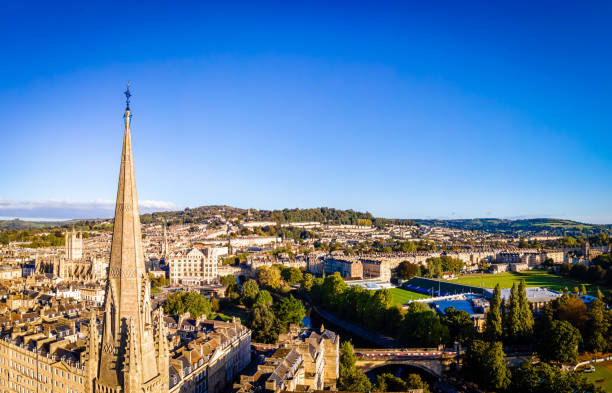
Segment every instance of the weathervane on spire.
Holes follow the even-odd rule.
[[[129,88],[130,84],[128,81],[126,91],[124,93],[126,97],[126,109],[130,110],[129,109],[130,100],[131,94]]]

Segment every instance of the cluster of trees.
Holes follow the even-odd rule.
[[[470,343],[463,359],[463,365],[462,372],[466,378],[478,384],[479,387],[498,392],[551,393],[565,392],[582,393],[604,393],[603,389],[597,387],[592,383],[588,382],[584,376],[577,372],[567,372],[558,367],[552,366],[544,362],[533,364],[529,361],[511,370],[506,367],[504,353],[501,342],[491,342],[480,340],[475,340]]]
[[[418,374],[409,374],[405,380],[390,373],[384,373],[377,376],[377,381],[373,388],[373,392],[405,392],[412,389],[422,389],[423,393],[430,393],[429,386]]]
[[[466,312],[449,308],[445,315],[441,317],[422,303],[411,303],[407,310],[403,310],[401,306],[394,304],[391,292],[387,290],[369,291],[358,286],[348,287],[339,274],[333,274],[324,279],[318,278],[313,280],[310,289],[310,297],[312,301],[335,313],[342,318],[362,324],[375,331],[383,332],[399,339],[407,346],[437,346],[441,344],[449,344],[457,340],[462,341],[469,339],[474,332],[473,323]]]
[[[282,265],[276,264],[269,267],[265,265],[257,269],[257,280],[263,288],[265,287],[273,291],[279,291],[285,293],[289,290],[288,285],[300,284],[303,280],[304,274],[303,270],[293,267],[289,267]]]
[[[558,368],[550,366],[546,362],[561,364],[576,361],[580,343],[587,349],[595,352],[610,349],[612,312],[606,311],[604,303],[599,299],[594,300],[587,311],[585,303],[575,295],[566,294],[545,306],[541,316],[535,320],[529,303],[526,298],[525,283],[521,282],[518,286],[514,285],[507,303],[501,303],[499,284],[495,289],[486,317],[483,338],[470,340],[463,362],[464,366],[462,371],[467,378],[484,388],[497,391],[552,392],[566,391],[579,392],[591,392],[600,391],[577,374],[562,371]],[[511,372],[506,368],[502,343],[510,344],[533,344],[542,363],[535,365],[527,363]],[[580,326],[585,331],[581,334]]]
[[[593,352],[604,352],[612,349],[612,311],[605,309],[605,303],[599,298],[594,299],[588,307],[576,294],[565,294],[545,306],[538,320],[534,320],[533,314],[525,293],[525,285],[522,281],[518,286],[513,286],[510,297],[505,304],[501,304],[499,284],[495,289],[485,321],[485,338],[491,342],[502,341],[507,344],[530,344],[535,343],[535,347],[541,359],[550,362],[564,363],[573,361],[578,357],[579,344],[586,350]]]
[[[275,220],[281,223],[300,222],[309,222],[313,221],[331,224],[370,225],[375,218],[369,213],[356,212],[352,210],[340,210],[332,208],[321,207],[312,209],[285,209],[270,212],[269,216],[264,218]]]
[[[455,258],[448,256],[444,255],[439,257],[432,257],[427,259],[426,262],[427,266],[425,272],[424,271],[425,276],[437,278],[441,277],[444,272],[458,273],[464,267],[464,263],[461,259]]]
[[[559,267],[560,274],[578,280],[597,284],[600,283],[612,286],[612,257],[607,254],[599,256],[593,260],[594,264],[587,266],[583,264],[576,264],[574,265],[564,264]]]
[[[168,296],[164,305],[164,313],[171,315],[180,315],[189,312],[191,316],[197,318],[203,315],[209,316],[214,312],[219,311],[219,305],[218,301],[210,302],[205,295],[194,292],[179,291]]]
[[[344,245],[334,242],[329,243],[318,241],[314,241],[314,248],[317,250],[321,250],[329,252],[341,250],[346,255],[371,254],[374,253],[386,253],[401,252],[405,253],[410,252],[435,250],[437,246],[434,241],[397,241],[389,243],[388,241],[376,240],[377,241],[370,242],[366,241],[358,243],[352,246]]]
[[[296,273],[288,267],[281,272],[273,267],[258,270],[258,280],[248,279],[240,287],[234,276],[223,276],[220,282],[226,286],[226,299],[234,304],[243,306],[249,311],[248,324],[252,332],[253,341],[268,343],[275,343],[279,334],[288,332],[289,326],[293,324],[300,324],[305,315],[306,311],[301,301],[291,295],[284,297],[271,294],[280,288],[280,275],[286,272]],[[300,281],[302,278],[300,269],[296,269],[300,274]],[[279,282],[279,287],[275,286],[275,282]],[[260,285],[268,289],[260,289]]]
[[[566,362],[575,360],[578,355],[577,351],[579,344],[586,350],[592,352],[604,352],[612,350],[612,310],[606,310],[605,304],[602,299],[596,298],[588,306],[574,294],[565,294],[545,307],[539,320],[536,330],[537,345],[536,347],[542,358],[554,362]]]
[[[0,244],[8,245],[11,242],[29,242],[22,247],[34,248],[56,246],[62,246],[65,244],[64,233],[60,230],[56,230],[49,233],[41,232],[41,230],[29,229],[31,230],[5,231],[0,232]]]

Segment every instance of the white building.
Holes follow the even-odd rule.
[[[173,251],[168,257],[170,285],[200,285],[213,283],[218,280],[218,254],[211,248],[205,248],[201,249],[193,248],[190,250]]]

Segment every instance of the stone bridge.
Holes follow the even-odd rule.
[[[442,377],[443,373],[454,360],[457,356],[457,352],[451,351],[445,351],[421,349],[406,349],[402,350],[388,349],[355,349],[356,361],[357,368],[365,372],[387,365],[407,365],[419,368],[437,377]]]

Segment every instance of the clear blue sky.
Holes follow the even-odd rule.
[[[133,136],[139,198],[145,208],[218,204],[268,209],[325,206],[356,209],[387,217],[561,217],[600,223],[612,223],[612,76],[612,2],[484,2],[362,3],[235,3],[216,6],[182,2],[40,2],[3,3],[0,15],[0,129],[2,144],[0,180],[0,216],[61,218],[105,214],[115,197],[121,146],[125,81],[132,81]]]

